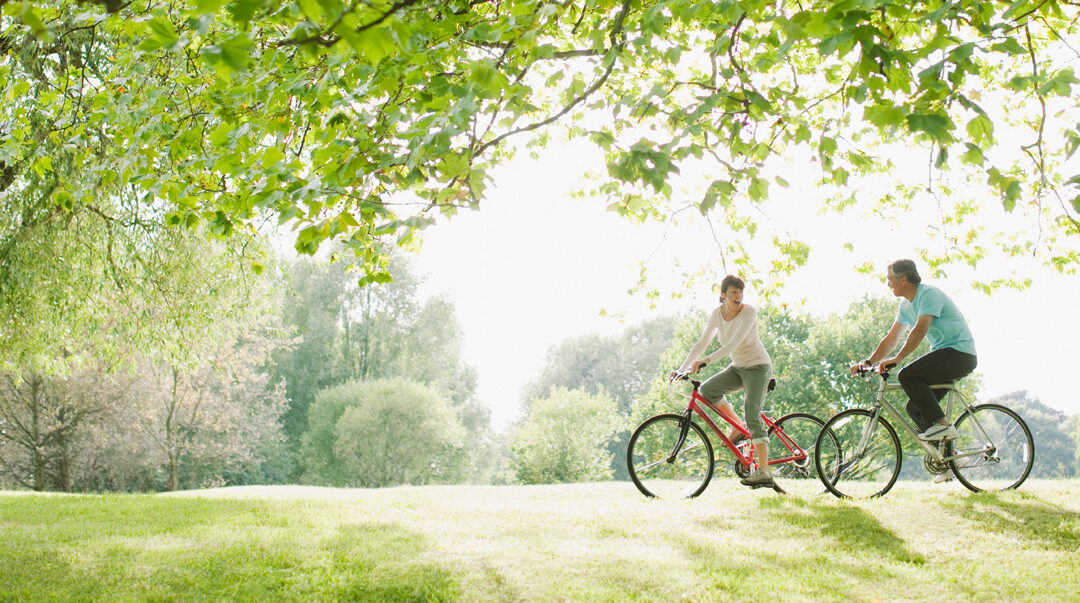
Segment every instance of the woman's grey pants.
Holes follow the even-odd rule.
[[[766,437],[766,427],[760,416],[763,406],[768,384],[772,376],[772,364],[760,364],[747,367],[739,367],[731,365],[708,379],[700,386],[699,391],[707,400],[715,404],[720,402],[725,395],[740,390],[744,390],[744,418],[753,440],[762,442]]]

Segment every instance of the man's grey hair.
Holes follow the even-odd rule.
[[[918,273],[915,263],[909,259],[902,259],[893,262],[888,267],[889,272],[894,276],[907,278],[908,282],[914,284],[918,284],[922,281]]]

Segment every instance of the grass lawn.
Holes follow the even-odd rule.
[[[1080,481],[1029,481],[1018,492],[971,494],[957,484],[899,483],[886,499],[850,502],[803,491],[784,497],[765,490],[746,490],[730,480],[717,480],[695,501],[644,500],[629,483],[520,487],[461,486],[350,490],[292,487],[249,487],[154,495],[47,495],[0,492],[0,600],[354,600],[359,601],[712,600],[1013,600],[1080,601]]]

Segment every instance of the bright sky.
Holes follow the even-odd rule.
[[[428,228],[415,267],[426,279],[421,295],[444,294],[455,306],[464,335],[466,360],[480,372],[479,398],[491,408],[494,427],[504,429],[519,415],[521,387],[539,375],[549,349],[566,339],[593,333],[614,334],[646,318],[696,307],[710,311],[717,301],[707,282],[687,291],[684,299],[650,311],[644,298],[627,295],[637,282],[641,261],[649,263],[650,275],[666,291],[683,286],[676,262],[689,269],[717,257],[717,245],[704,219],[685,213],[675,228],[659,224],[636,224],[606,210],[599,200],[570,198],[578,178],[597,158],[576,147],[556,144],[537,161],[523,153],[495,175],[495,184],[478,212],[467,212]],[[979,371],[983,378],[982,399],[1025,389],[1050,406],[1071,414],[1080,413],[1080,396],[1075,396],[1066,354],[1080,337],[1080,322],[1076,318],[1080,278],[1062,275],[1021,259],[1018,270],[1035,280],[1032,288],[1026,292],[998,291],[991,298],[966,288],[973,278],[989,281],[1001,275],[1005,268],[982,263],[977,271],[934,282],[953,297],[971,324],[979,353]],[[849,269],[856,259],[842,248],[844,241],[854,240],[859,258],[883,269],[889,261],[903,257],[917,258],[914,248],[927,245],[925,233],[902,229],[868,232],[857,216],[823,218],[812,214],[787,216],[789,224],[800,225],[794,234],[812,244],[811,263],[789,281],[778,301],[801,306],[816,315],[842,311],[862,294],[888,295],[882,275],[860,276]],[[626,323],[600,314],[603,310],[624,315]],[[746,302],[759,303],[758,293],[748,288]],[[792,205],[794,213],[815,204]]]

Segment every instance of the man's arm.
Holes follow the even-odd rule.
[[[880,365],[886,368],[895,365],[899,365],[905,358],[913,353],[923,340],[928,329],[934,317],[934,315],[924,314],[919,316],[914,327],[908,335],[903,346],[897,354],[893,357],[882,361]]]
[[[905,326],[898,322],[894,322],[890,330],[881,340],[871,355],[864,361],[862,361],[850,367],[850,372],[854,376],[860,368],[868,364],[872,366],[880,359],[883,358],[893,350],[899,342],[904,332]]]

